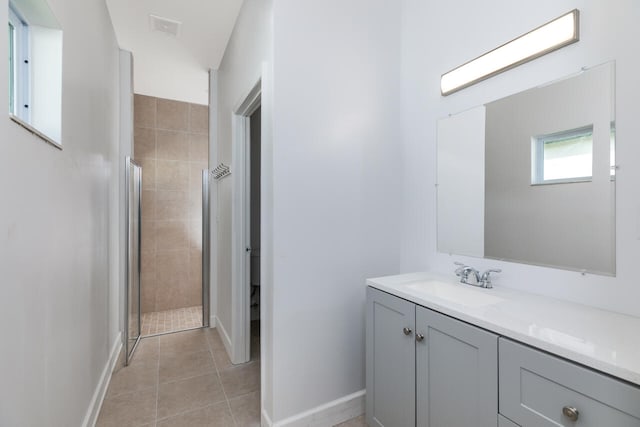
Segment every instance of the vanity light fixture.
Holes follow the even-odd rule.
[[[570,12],[551,21],[519,37],[468,62],[442,75],[441,80],[441,94],[445,96],[505,71],[568,45],[579,41],[579,10],[575,9]]]

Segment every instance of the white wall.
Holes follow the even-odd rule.
[[[283,0],[274,3],[273,222],[273,405],[272,420],[276,422],[364,389],[364,328],[365,278],[396,273],[399,268],[399,220],[401,174],[400,103],[399,92],[401,12],[398,3],[382,0],[322,1]]]
[[[109,328],[110,295],[117,290],[117,277],[109,272],[118,271],[111,267],[114,239],[110,239],[114,224],[112,204],[115,195],[110,189],[117,169],[114,165],[118,136],[118,52],[111,24],[103,1],[49,0],[50,5],[64,30],[62,117],[62,152],[36,138],[5,117],[1,121],[0,192],[2,199],[0,213],[0,278],[3,294],[0,300],[0,333],[4,343],[0,358],[0,426],[81,426],[118,331]],[[5,31],[0,38],[0,56],[7,58],[7,35]],[[7,20],[7,0],[0,3],[0,19]],[[0,81],[7,82],[7,67],[0,67]],[[0,99],[7,99],[7,85],[1,84]]]
[[[640,14],[636,2],[629,0],[598,2],[571,0],[553,0],[518,2],[495,0],[480,2],[461,0],[435,3],[424,0],[404,0],[402,97],[404,121],[404,179],[402,251],[402,271],[431,270],[453,274],[452,260],[460,259],[482,269],[489,266],[502,267],[503,273],[496,276],[495,286],[507,286],[640,316],[640,287],[637,282],[636,264],[640,256],[640,200],[637,186],[640,181],[640,170],[634,166],[640,158],[640,148],[634,139],[640,132],[638,99],[640,86],[637,76],[640,60],[628,41],[640,39],[640,28],[636,24]],[[500,98],[578,71],[581,67],[596,65],[616,59],[616,138],[619,169],[616,179],[617,278],[610,278],[511,263],[450,256],[436,252],[436,202],[434,186],[436,174],[436,120],[440,117]],[[581,9],[581,38],[579,42],[447,97],[440,97],[439,78],[441,74],[574,8]]]
[[[270,223],[272,192],[270,174],[271,139],[264,136],[270,133],[271,113],[272,115],[270,76],[261,75],[272,67],[272,2],[268,0],[245,0],[217,74],[218,109],[217,126],[217,151],[213,146],[210,152],[211,168],[215,168],[220,162],[232,166],[232,113],[262,76],[264,89],[262,96],[262,144],[263,154],[262,165],[263,179],[261,184],[263,225]],[[212,222],[212,239],[216,239],[218,257],[215,263],[217,267],[212,272],[212,292],[217,286],[217,327],[231,338],[234,328],[239,326],[233,324],[232,311],[232,267],[231,216],[233,175],[236,171],[232,170],[232,175],[219,181],[212,181],[212,195],[218,195],[211,203],[218,206],[218,217],[216,222]],[[269,316],[261,316],[262,356],[262,366],[267,368],[262,371],[262,391],[263,407],[271,414],[273,390],[271,376],[271,320]],[[269,307],[270,294],[270,268],[264,268],[262,272],[262,309]],[[263,262],[270,262],[268,244],[262,247]],[[271,227],[266,227],[263,231],[263,241],[270,242]]]

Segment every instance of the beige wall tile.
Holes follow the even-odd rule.
[[[157,172],[156,179],[156,185],[158,190],[174,190],[187,191],[189,184],[189,163],[187,162],[161,160],[157,160],[156,167]]]
[[[146,128],[136,127],[134,133],[134,159],[138,160],[144,158],[156,158],[156,131],[152,128]]]
[[[189,160],[190,152],[190,141],[188,133],[175,131],[163,130],[157,130],[156,143],[158,159],[173,160]]]
[[[159,283],[166,283],[170,280],[186,280],[189,272],[189,251],[185,249],[183,250],[179,250],[163,252],[158,252],[156,260],[157,272],[157,279]]]
[[[199,219],[195,220],[189,220],[189,234],[188,232],[189,248],[194,249],[202,250],[202,221],[200,217]]]
[[[134,123],[136,127],[143,127],[154,128],[156,124],[157,101],[156,98],[137,94],[134,94]]]
[[[194,161],[207,163],[209,154],[208,145],[208,135],[206,134],[203,135],[199,134],[189,133],[189,160]]]
[[[188,224],[186,221],[176,220],[170,220],[168,221],[157,221],[155,230],[156,234],[156,249],[158,252],[165,251],[174,251],[180,249],[188,249],[188,241],[187,237],[188,231]]]
[[[155,233],[156,226],[156,221],[143,221],[141,231],[141,252],[156,252],[156,231]]]
[[[159,279],[157,283],[156,302],[156,311],[161,311],[170,310],[178,308],[186,307],[186,303],[184,295],[184,291],[181,284],[184,279],[178,278],[174,276],[159,276]]]
[[[156,215],[156,191],[147,189],[142,191],[142,201],[141,212],[143,220],[151,220],[155,219]]]
[[[184,293],[185,302],[186,306],[197,306],[202,304],[202,282],[197,282],[190,278],[188,284],[185,286]]]
[[[202,196],[201,192],[190,192],[188,208],[188,215],[189,219],[193,220],[197,220],[202,218]]]
[[[141,280],[141,313],[150,313],[156,311],[156,303],[157,283],[158,282],[154,279]]]
[[[154,254],[154,263],[147,258],[145,262],[141,305],[143,312],[166,310],[201,304],[201,272],[196,271],[200,259],[190,263],[190,257],[195,253],[199,259],[202,243],[201,219],[202,179],[201,170],[208,168],[208,107],[175,101],[136,95],[135,100],[135,132],[134,157],[143,167],[143,216],[142,243],[144,254]]]
[[[189,123],[188,124],[189,108],[189,104],[177,101],[164,99],[157,99],[157,129],[163,129],[184,131],[188,131]]]
[[[139,160],[139,163],[142,168],[142,188],[144,189],[155,190],[157,186],[157,176],[156,172],[157,168],[157,162],[155,159],[147,158],[143,158]]]
[[[150,280],[156,280],[156,252],[143,252],[141,256],[141,281]]]
[[[209,110],[208,106],[206,106],[195,104],[189,104],[189,130],[194,133],[208,134],[209,124]]]
[[[202,251],[199,249],[190,249],[189,253],[190,263],[190,278],[192,278],[199,283],[201,283],[202,275]],[[199,284],[197,288],[202,288]]]
[[[156,201],[156,219],[161,220],[184,220],[188,219],[189,199],[189,193],[182,191],[162,190],[157,192]]]

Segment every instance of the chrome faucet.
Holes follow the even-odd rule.
[[[479,271],[472,267],[459,262],[453,263],[459,267],[455,271],[456,276],[460,277],[460,283],[467,284],[474,286],[485,288],[492,288],[491,273],[500,273],[502,269],[489,269],[485,271],[481,276]]]

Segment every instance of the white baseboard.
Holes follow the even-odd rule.
[[[233,349],[231,338],[224,327],[223,323],[216,317],[215,318],[214,322],[217,328],[222,340],[228,355],[232,355],[233,353],[232,349]]]
[[[262,411],[262,427],[331,427],[356,417],[363,414],[365,409],[365,389],[307,411],[278,422],[273,423],[266,412]]]
[[[217,317],[215,315],[211,315],[210,318],[210,322],[209,327],[212,328],[216,328],[217,322]]]
[[[272,427],[273,424],[270,418],[265,410],[262,410],[261,413],[261,427]]]
[[[83,427],[91,427],[95,426],[111,377],[114,368],[119,356],[122,346],[122,342],[121,333],[119,333],[113,345],[109,358],[104,368],[97,386],[82,424]]]

